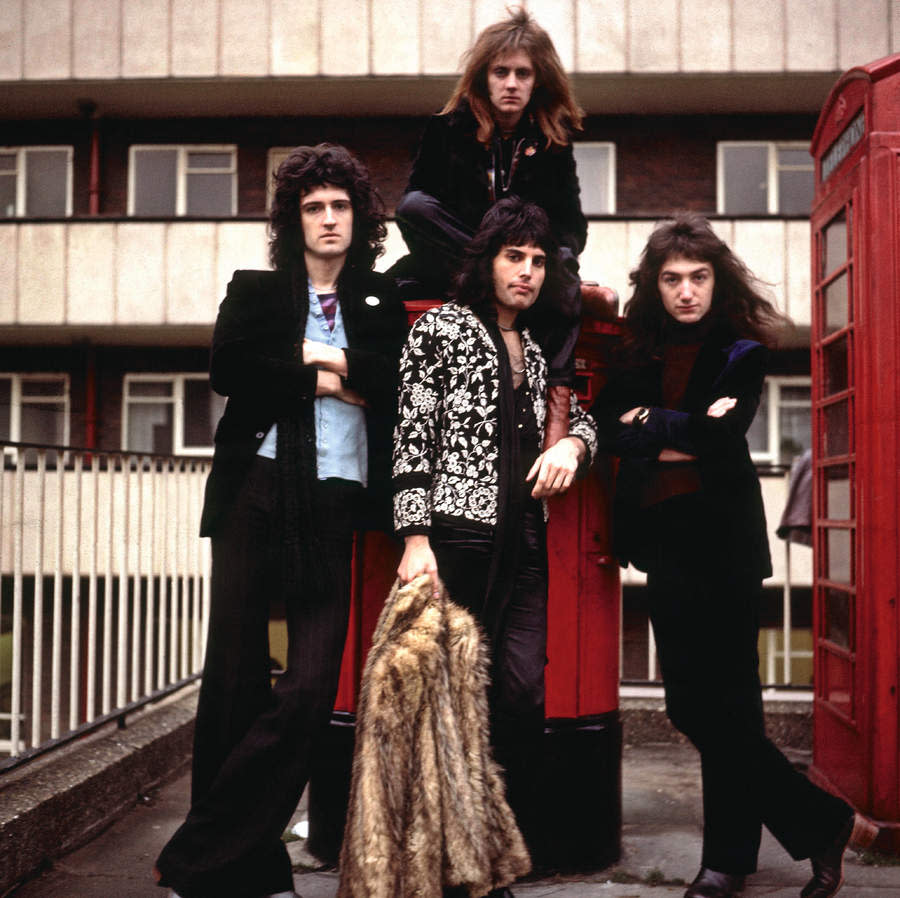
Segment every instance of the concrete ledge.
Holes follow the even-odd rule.
[[[178,694],[128,718],[124,730],[112,726],[54,752],[0,778],[0,896],[51,858],[57,858],[93,838],[131,807],[150,790],[185,771],[191,756],[197,688],[192,686]]]

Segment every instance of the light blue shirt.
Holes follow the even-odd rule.
[[[318,479],[337,478],[358,482],[366,487],[368,474],[368,457],[365,413],[363,408],[342,401],[334,397],[325,396],[314,399],[314,414],[316,437]],[[309,283],[309,310],[305,333],[306,338],[343,349],[348,346],[340,305],[335,308],[334,329],[329,328],[327,320],[315,291]],[[273,424],[256,453],[272,459],[276,458],[277,436],[277,425]]]

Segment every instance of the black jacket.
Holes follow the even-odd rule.
[[[213,463],[206,487],[205,502],[201,522],[201,536],[212,535],[227,513],[266,433],[275,421],[299,402],[313,404],[316,385],[316,367],[304,365],[300,353],[308,309],[305,275],[297,280],[305,286],[292,296],[292,280],[289,271],[235,271],[218,314],[211,348],[210,377],[213,390],[229,398],[217,429]],[[408,330],[405,310],[392,279],[374,272],[345,269],[338,282],[338,296],[350,348],[345,350],[348,368],[347,386],[367,399],[366,417],[369,460],[369,512],[377,505],[379,519],[389,527],[391,436],[396,416],[399,355]],[[307,449],[315,454],[314,444]]]
[[[492,203],[488,175],[492,157],[491,147],[477,141],[477,122],[468,105],[464,103],[451,113],[432,116],[426,126],[406,191],[419,190],[434,196],[451,209],[474,231]],[[579,195],[580,191],[571,144],[564,147],[554,145],[548,148],[546,138],[527,113],[521,120],[514,136],[519,148],[516,168],[507,194],[538,205],[546,211],[557,239],[577,256],[583,250],[587,235],[587,223],[581,211]]]
[[[630,561],[643,569],[646,550],[642,540],[639,503],[644,483],[662,448],[672,448],[697,456],[704,500],[710,516],[707,540],[697,548],[711,558],[723,560],[732,568],[760,580],[772,574],[764,510],[759,482],[745,436],[758,407],[769,352],[758,342],[736,338],[721,331],[714,331],[706,339],[694,363],[680,410],[661,409],[662,362],[658,360],[614,375],[595,400],[591,412],[598,424],[601,449],[621,457],[614,506],[614,550],[623,566]],[[650,416],[641,428],[620,424],[619,415],[638,406],[651,407]],[[736,407],[720,418],[711,418],[705,413],[714,400],[727,396],[738,399]]]

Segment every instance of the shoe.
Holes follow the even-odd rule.
[[[878,828],[859,814],[854,813],[848,820],[832,844],[819,854],[811,857],[813,876],[801,892],[801,898],[830,898],[838,892],[843,883],[843,857],[845,850],[849,847],[857,851],[862,851],[873,843],[878,833]]]
[[[547,405],[545,423],[543,449],[545,451],[553,446],[561,439],[567,436],[569,431],[570,388],[565,386],[551,386],[547,388],[546,401]]]
[[[683,898],[733,898],[744,889],[745,876],[741,875],[727,874],[703,867],[702,866],[697,876],[685,893]]]

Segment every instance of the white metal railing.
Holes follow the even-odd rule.
[[[199,674],[204,654],[209,600],[210,563],[208,542],[197,538],[204,485],[210,459],[76,449],[0,442],[0,707],[0,751],[12,758],[27,757],[184,685]]]

